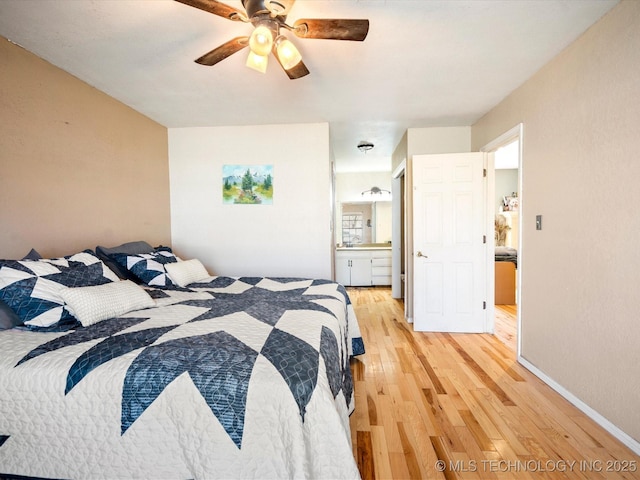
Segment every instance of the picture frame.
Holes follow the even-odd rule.
[[[247,205],[272,205],[274,188],[273,181],[273,165],[251,165],[229,164],[222,167],[222,196],[223,204],[230,205],[236,204]]]

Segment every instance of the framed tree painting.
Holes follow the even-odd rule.
[[[223,198],[223,204],[254,204],[271,205],[273,202],[273,165],[223,165],[223,172],[222,176],[223,186],[222,192]]]

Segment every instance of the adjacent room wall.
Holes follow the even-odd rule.
[[[20,258],[32,248],[49,257],[69,254],[101,244],[111,246],[125,241],[143,239],[155,244],[168,244],[170,240],[170,224],[167,132],[165,128],[94,88],[10,42],[0,36],[0,185],[0,258]]]
[[[522,357],[575,398],[636,441],[640,442],[640,347],[638,279],[640,264],[639,234],[640,174],[640,136],[638,132],[640,120],[640,1],[623,1],[552,61],[472,127],[472,147],[477,150],[520,122],[524,123],[522,184],[520,221],[523,226],[521,270],[521,326]],[[535,230],[535,217],[543,215],[542,230]]]
[[[518,169],[495,169],[495,213],[497,214],[502,211],[504,196],[512,195],[512,193],[518,193],[518,178],[519,174]]]
[[[172,242],[177,253],[186,258],[199,258],[212,273],[231,276],[279,276],[332,278],[332,214],[331,163],[328,124],[310,124],[169,129],[169,151],[171,178]],[[224,205],[222,199],[222,166],[233,165],[273,165],[273,205]]]

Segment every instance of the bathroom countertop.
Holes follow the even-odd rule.
[[[336,251],[346,251],[359,250],[357,251],[366,250],[391,250],[392,246],[389,244],[378,244],[380,245],[372,244],[357,245],[359,246],[347,247],[344,246],[340,247],[336,247]]]

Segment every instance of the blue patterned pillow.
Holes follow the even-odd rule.
[[[177,259],[169,247],[159,247],[150,253],[134,254],[117,253],[112,256],[121,267],[125,268],[130,272],[141,282],[147,285],[154,286],[173,286],[174,284],[169,277],[164,266],[165,264],[177,262]]]
[[[19,261],[13,260],[0,260],[0,300],[4,301],[19,317],[23,324],[31,329],[49,329],[59,323],[75,323],[75,319],[64,307],[65,302],[58,293],[66,287],[74,287],[98,285],[118,280],[117,276],[102,263],[91,251],[86,251],[62,258]]]
[[[0,330],[8,329],[22,324],[22,322],[15,312],[7,305],[4,301],[0,300]],[[32,248],[21,260],[37,260],[42,258],[40,254],[36,250]]]

